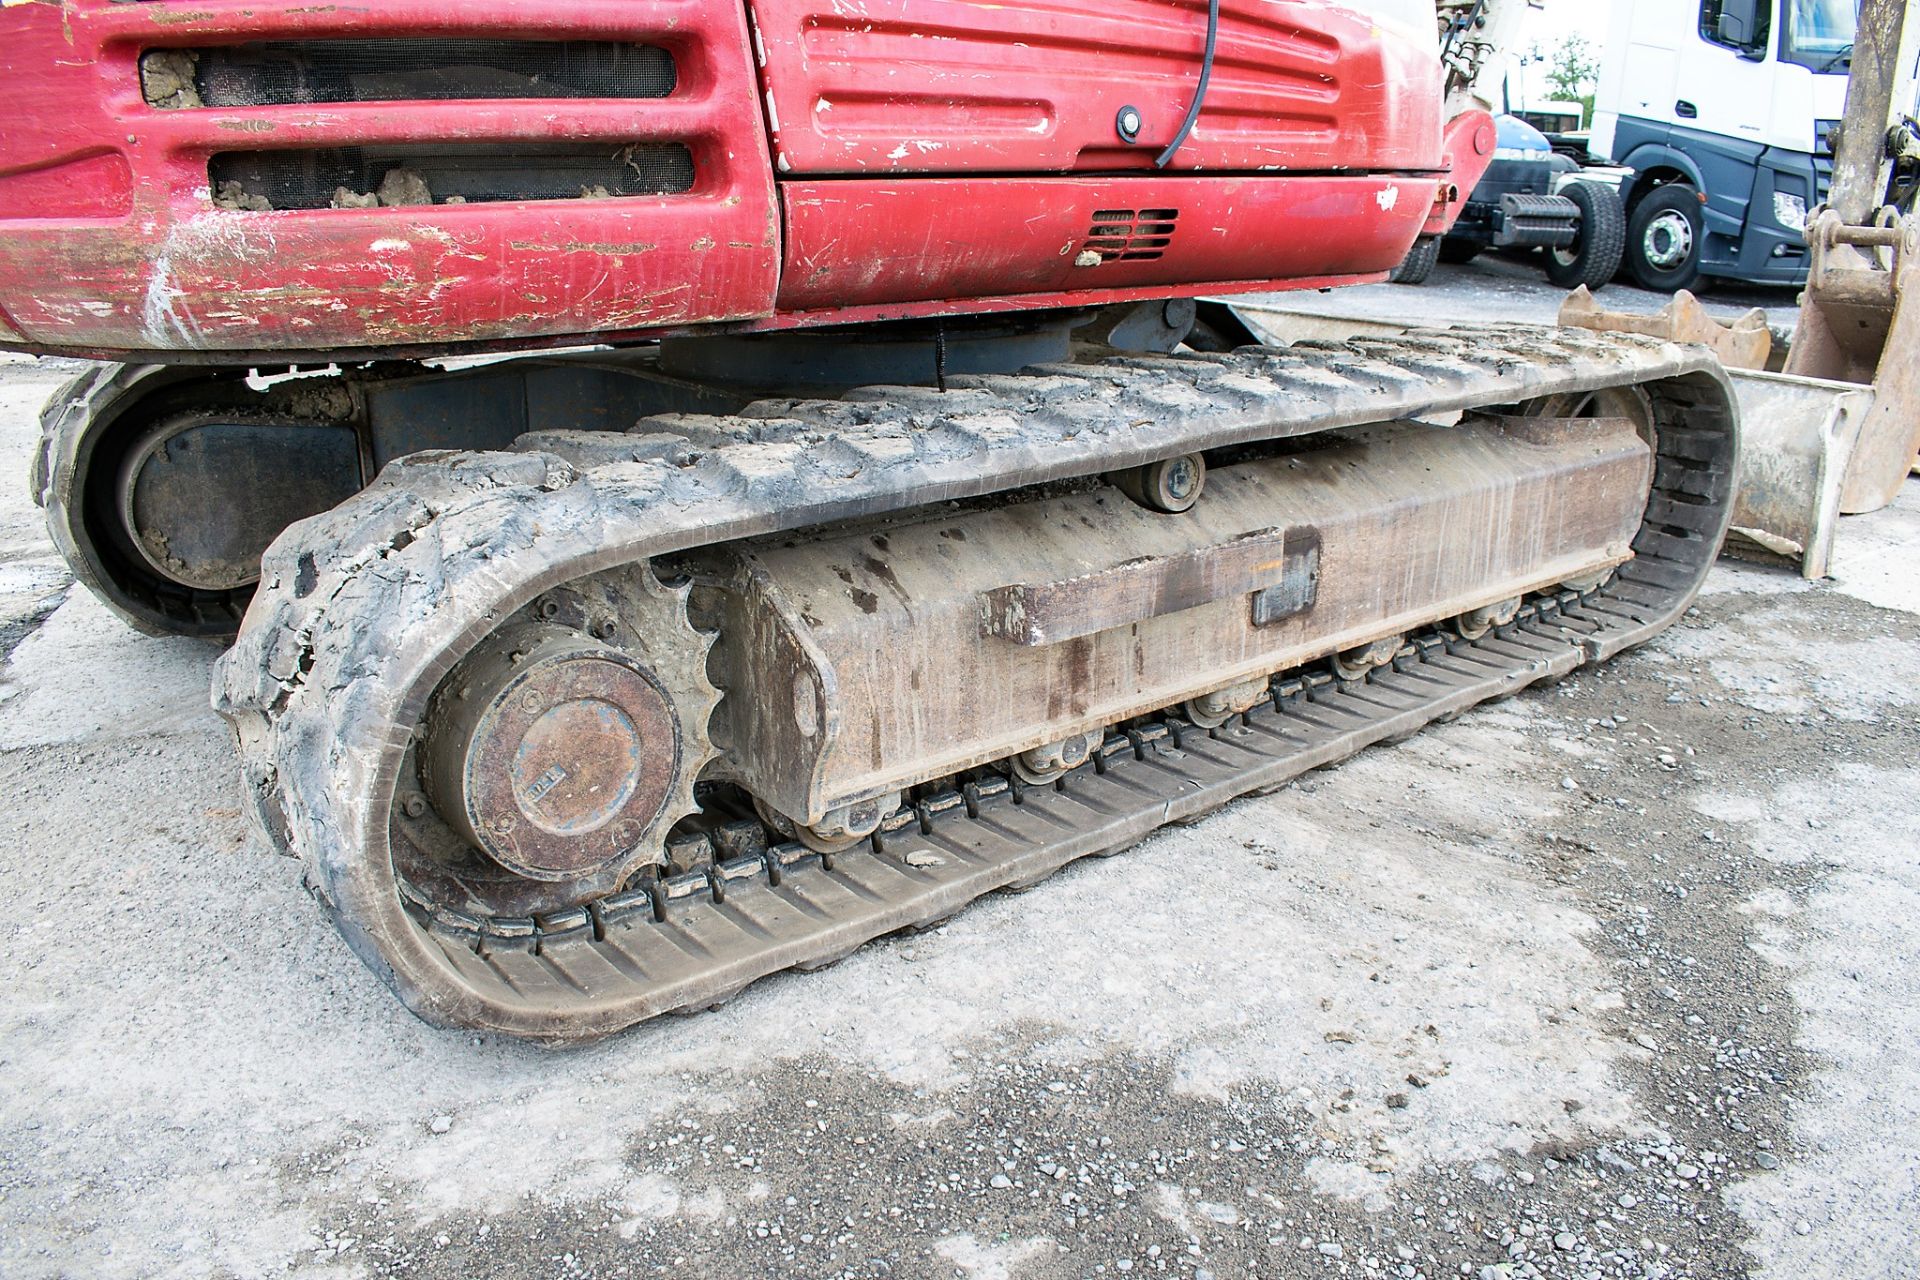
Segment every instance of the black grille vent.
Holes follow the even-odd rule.
[[[1833,154],[1835,139],[1841,123],[1838,119],[1816,120],[1814,159],[1815,185],[1814,203],[1825,204],[1830,191],[1833,168]]]
[[[150,104],[161,107],[233,107],[367,102],[521,98],[534,99],[647,99],[668,97],[676,88],[677,72],[671,53],[659,47],[607,42],[553,42],[459,39],[376,39],[269,42],[222,48],[152,51],[142,58],[143,86]]]
[[[1171,242],[1178,209],[1144,209],[1139,210],[1102,210],[1094,213],[1084,248],[1098,254],[1102,261],[1158,260]]]
[[[696,176],[690,151],[681,144],[537,143],[442,144],[436,143],[301,151],[221,153],[210,160],[209,177],[216,204],[246,209],[299,209],[596,198],[684,193],[693,187]]]

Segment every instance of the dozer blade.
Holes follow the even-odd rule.
[[[216,678],[216,706],[234,722],[256,822],[306,870],[351,945],[410,1006],[431,1021],[559,1041],[600,1035],[661,1012],[705,1008],[766,973],[825,964],[878,935],[943,918],[982,893],[1019,885],[1470,706],[1603,659],[1656,633],[1684,611],[1718,552],[1732,502],[1737,408],[1710,355],[1646,339],[1494,328],[1307,349],[1105,361],[950,381],[951,392],[869,387],[838,401],[762,403],[727,421],[650,418],[637,430],[688,436],[676,456],[607,462],[604,450],[438,455],[391,464],[376,487],[287,531],[266,555],[259,592]]]

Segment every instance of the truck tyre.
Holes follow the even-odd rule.
[[[1423,283],[1431,273],[1438,257],[1441,238],[1436,236],[1424,236],[1419,238],[1403,260],[1389,275],[1388,280],[1392,283],[1415,285]]]
[[[1546,276],[1556,286],[1570,289],[1580,284],[1595,291],[1611,281],[1619,268],[1626,243],[1627,221],[1619,196],[1612,189],[1596,183],[1579,181],[1566,184],[1558,193],[1572,200],[1580,210],[1576,238],[1570,246],[1546,250]]]
[[[1669,293],[1693,286],[1699,278],[1704,236],[1700,199],[1694,188],[1681,182],[1657,187],[1638,202],[1628,223],[1625,261],[1628,273],[1636,284],[1653,292]]]
[[[1471,240],[1449,237],[1441,239],[1438,257],[1441,262],[1458,265],[1467,263],[1479,256],[1485,247]]]

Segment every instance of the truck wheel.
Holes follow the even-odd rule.
[[[1619,267],[1626,244],[1627,220],[1619,196],[1612,189],[1593,182],[1571,182],[1558,192],[1573,201],[1580,211],[1576,238],[1570,246],[1546,250],[1546,275],[1553,284],[1569,289],[1581,284],[1594,291],[1611,281]]]
[[[1484,246],[1469,240],[1448,237],[1440,239],[1439,261],[1451,264],[1465,264],[1479,256]]]
[[[1392,283],[1415,285],[1423,283],[1432,272],[1439,253],[1440,237],[1426,236],[1418,239],[1401,263],[1389,275],[1388,280]]]
[[[1675,182],[1655,189],[1639,201],[1628,223],[1625,259],[1629,275],[1639,286],[1655,292],[1670,293],[1694,285],[1699,277],[1704,234],[1699,196],[1691,186]]]

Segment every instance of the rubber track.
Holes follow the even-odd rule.
[[[99,423],[173,383],[196,378],[198,371],[186,366],[104,363],[88,365],[47,402],[42,414],[42,439],[34,460],[30,484],[35,504],[45,510],[49,535],[76,578],[129,626],[153,636],[190,635],[219,640],[231,634],[241,621],[242,609],[232,593],[198,592],[181,587],[160,594],[120,581],[101,559],[109,554],[84,528],[83,497],[76,492],[82,447],[90,447]]]
[[[421,455],[395,464],[363,495],[287,531],[266,556],[261,589],[215,679],[215,705],[233,720],[256,819],[275,844],[305,860],[310,881],[357,952],[420,1014],[435,1022],[555,1039],[595,1036],[661,1012],[707,1006],[763,974],[830,961],[871,937],[945,916],[981,893],[1038,879],[1071,859],[1121,848],[1165,822],[1182,820],[1468,706],[1604,658],[1661,630],[1690,602],[1718,550],[1730,509],[1737,435],[1730,386],[1706,353],[1634,337],[1497,327],[1412,334],[1404,339],[1060,366],[1016,376],[952,379],[952,392],[867,388],[836,402],[761,403],[730,419],[663,417],[638,425],[656,454],[621,448],[623,437],[589,440],[569,460],[550,452]],[[428,695],[455,660],[515,609],[559,582],[647,557],[823,521],[898,511],[1249,441],[1624,385],[1648,388],[1660,432],[1654,491],[1632,560],[1604,590],[1550,605],[1476,643],[1424,641],[1416,656],[1358,686],[1301,687],[1222,730],[1133,742],[1051,791],[978,790],[831,863],[776,849],[671,885],[526,923],[518,941],[444,913],[433,929],[404,900],[386,853],[386,824],[399,764]],[[661,451],[660,435],[688,442]]]

